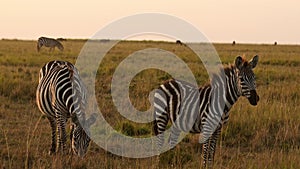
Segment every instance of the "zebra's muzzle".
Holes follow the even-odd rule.
[[[257,95],[256,90],[251,90],[250,93],[250,97],[248,99],[251,105],[256,106],[259,100],[259,96]]]

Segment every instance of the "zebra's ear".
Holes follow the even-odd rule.
[[[93,124],[94,124],[96,120],[98,115],[95,113],[93,113],[90,117],[90,118],[86,120],[86,125],[88,128]]]
[[[241,56],[237,56],[239,57],[236,57],[235,62],[235,66],[239,69],[241,69],[243,65],[243,58]]]
[[[259,59],[258,55],[255,55],[249,62],[250,66],[251,64],[252,69],[256,67],[257,64]]]

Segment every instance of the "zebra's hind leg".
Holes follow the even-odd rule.
[[[162,148],[164,144],[164,136],[165,136],[164,132],[166,128],[166,125],[163,123],[156,123],[154,128],[156,128],[153,130],[157,130],[155,132],[157,136],[156,145],[157,143],[157,150],[160,151],[161,151]]]
[[[175,125],[174,123],[173,126],[171,128],[171,134],[170,132],[169,142],[168,140],[170,148],[173,149],[176,145],[178,141],[178,139],[180,135],[180,131]]]
[[[156,135],[157,139],[156,137],[156,142],[158,154],[159,154],[163,151],[162,150],[164,143],[165,132],[169,118],[167,114],[163,115],[165,116],[157,116],[154,121],[154,131]]]
[[[209,149],[208,156],[208,164],[209,166],[213,166],[214,162],[214,158],[216,149],[217,142],[221,132],[221,127],[217,128],[215,132],[213,134],[210,139]]]
[[[203,160],[203,168],[212,168],[214,163],[214,158],[216,147],[217,142],[220,135],[221,129],[221,127],[218,127],[215,131],[211,136],[209,139],[207,139],[203,145],[203,152],[202,150],[203,156],[202,154]]]
[[[40,52],[40,48],[41,48],[39,44],[37,44],[37,52]]]
[[[54,47],[50,47],[49,49],[49,53],[54,51]]]
[[[205,169],[207,167],[208,159],[208,153],[209,149],[208,151],[209,147],[209,139],[208,139],[203,143],[202,148],[202,160],[203,158],[202,168]]]
[[[59,151],[64,154],[66,147],[66,132],[65,128],[67,120],[63,116],[59,115],[61,116],[58,116],[57,121],[57,125],[58,137],[57,141],[58,145],[58,151]]]
[[[50,156],[51,155],[56,152],[56,145],[57,147],[56,142],[56,123],[55,118],[47,117],[48,121],[49,120],[52,132],[51,135],[52,139],[51,140],[51,147],[49,151]]]
[[[70,141],[71,147],[70,145],[69,153],[72,154],[73,152],[72,153],[72,148],[73,140],[72,142],[73,138],[74,126],[74,124],[71,124],[70,129]]]
[[[161,90],[156,90],[154,96],[154,130],[155,134],[157,137],[157,151],[158,149],[159,153],[162,152],[161,150],[164,144],[164,134],[167,127],[167,125],[169,121],[169,113],[168,105],[166,101],[167,99],[165,93]]]

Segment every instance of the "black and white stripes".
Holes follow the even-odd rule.
[[[71,132],[70,136],[73,152],[82,157],[85,155],[90,141],[89,134],[89,130],[85,130],[82,128],[88,129],[91,124],[95,121],[95,115],[86,120],[85,114],[86,104],[86,89],[79,76],[77,69],[71,63],[63,61],[50,61],[41,68],[39,78],[39,84],[37,88],[36,97],[37,104],[41,112],[45,114],[50,123],[52,130],[52,145],[50,151],[52,153],[59,151],[65,151],[66,141],[66,123],[68,118],[71,118]]]
[[[173,79],[161,85],[154,95],[154,129],[155,133],[158,137],[157,144],[160,150],[164,143],[164,130],[165,132],[169,121],[172,121],[171,132],[169,139],[169,146],[174,147],[181,132],[201,133],[203,143],[203,152],[204,166],[208,165],[211,166],[213,162],[216,144],[222,127],[228,120],[229,116],[229,111],[234,103],[237,101],[240,96],[245,96],[249,101],[251,105],[256,105],[259,100],[259,98],[256,92],[255,76],[252,70],[256,65],[258,61],[258,56],[255,56],[250,62],[239,56],[235,60],[235,64],[221,69],[224,73],[226,77],[222,77],[221,74],[214,74],[210,84],[199,88],[190,84],[189,83]]]
[[[63,45],[57,40],[52,38],[42,37],[40,37],[37,42],[37,51],[39,52],[42,46],[48,47],[51,49],[48,51],[53,51],[56,46],[60,51],[61,51],[65,50],[64,49]]]

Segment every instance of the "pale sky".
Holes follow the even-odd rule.
[[[274,43],[275,41],[286,44],[290,43],[295,44],[300,44],[300,1],[298,0],[228,0],[189,0],[185,1],[181,0],[118,0],[104,0],[106,1],[94,0],[77,1],[71,0],[52,0],[48,1],[34,0],[2,0],[0,4],[0,18],[1,22],[0,31],[0,38],[36,39],[40,36],[75,38],[89,38],[102,28],[114,21],[124,17],[136,14],[148,12],[162,13],[174,16],[184,20],[195,26],[198,29],[212,42],[226,42],[230,43],[234,40],[238,42],[249,43]]]

